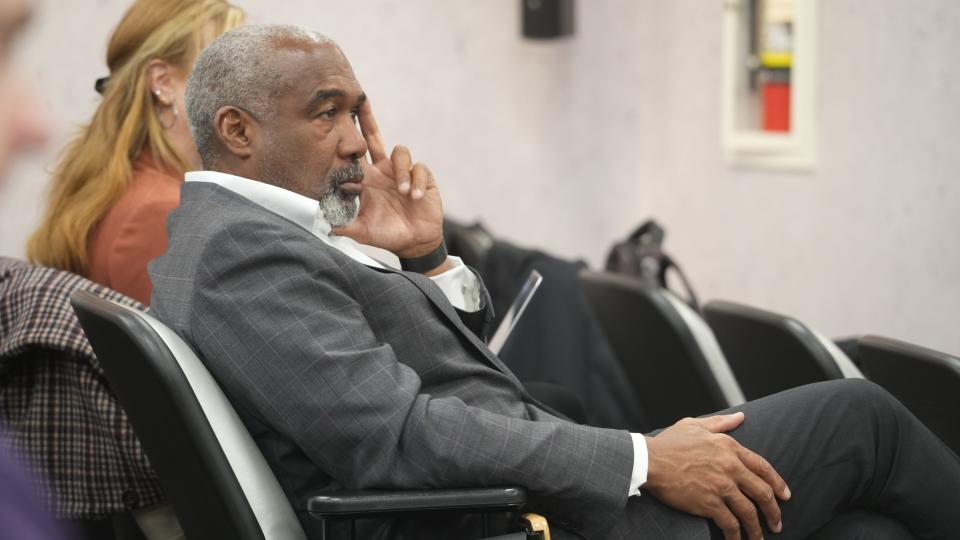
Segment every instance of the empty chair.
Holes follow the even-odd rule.
[[[956,452],[960,455],[960,358],[944,353],[896,340],[877,336],[864,336],[859,341],[863,374],[870,379],[886,389],[903,403],[928,427]]]
[[[860,371],[834,343],[795,319],[775,313],[727,301],[711,301],[704,306],[704,314],[726,356],[747,399],[752,400],[805,384],[841,378],[862,378]]]
[[[584,271],[580,275],[580,281],[588,301],[641,403],[645,417],[650,423],[647,429],[667,426],[684,417],[701,415],[742,403],[745,399],[709,327],[689,306],[665,289],[642,286],[629,277],[607,273]]]
[[[228,538],[242,540],[300,540],[307,537],[303,524],[315,536],[326,539],[330,522],[341,517],[352,534],[353,520],[416,511],[459,511],[472,513],[515,512],[527,499],[522,488],[487,488],[448,490],[337,492],[318,493],[307,500],[295,512],[266,461],[224,394],[197,356],[175,333],[148,315],[81,290],[70,299],[110,383],[124,407],[178,515],[187,538]],[[514,539],[540,538],[538,534],[520,532],[508,537]]]

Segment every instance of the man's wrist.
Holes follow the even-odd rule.
[[[660,469],[657,461],[658,457],[658,443],[654,437],[644,436],[646,444],[646,454],[647,460],[646,479],[644,486],[648,488],[655,488],[659,478]]]
[[[429,271],[423,272],[422,271],[422,275],[432,278],[453,270],[455,266],[450,257],[448,256],[446,260],[440,265]]]
[[[399,256],[400,263],[402,270],[425,274],[432,273],[442,266],[447,260],[448,255],[445,244],[442,237],[439,244],[432,250],[424,254],[411,257]]]

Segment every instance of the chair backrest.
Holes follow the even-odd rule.
[[[727,301],[710,301],[704,307],[705,318],[713,330],[747,398],[751,400],[809,383],[842,378],[862,378],[860,371],[838,347],[820,334],[795,319],[775,313]]]
[[[172,331],[154,318],[84,291],[72,294],[71,302],[112,389],[125,409],[178,516],[187,538],[229,538],[243,540],[305,540],[305,534],[286,496],[246,428],[215,381],[188,345]]]
[[[858,341],[863,372],[867,377],[887,390],[903,403],[929,428],[956,452],[960,455],[960,358],[944,353],[892,339],[876,336],[864,336]]]
[[[743,403],[744,397],[713,334],[704,322],[688,305],[665,289],[644,286],[629,277],[608,273],[582,271],[580,281],[587,300],[639,397],[646,417],[653,427],[664,427],[683,417],[700,415]]]

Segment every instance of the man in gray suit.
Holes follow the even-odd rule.
[[[548,515],[557,538],[751,538],[778,532],[785,538],[849,534],[850,511],[869,510],[894,516],[867,518],[892,538],[918,536],[943,539],[960,528],[952,497],[960,488],[960,460],[885,392],[863,381],[817,384],[754,402],[720,416],[683,420],[652,437],[574,424],[534,400],[478,336],[490,312],[481,280],[442,248],[442,201],[431,171],[398,145],[389,157],[368,101],[339,47],[323,36],[297,27],[258,26],[239,28],[219,38],[198,58],[187,88],[187,114],[206,170],[187,174],[179,208],[169,217],[169,251],[151,265],[153,311],[197,350],[243,418],[296,508],[305,494],[319,489],[414,488],[520,484],[531,492],[534,508]],[[426,537],[431,529],[414,522],[367,522],[361,537]],[[400,257],[403,271],[388,268],[364,254],[358,243],[384,248]],[[439,538],[459,537],[459,533],[439,527]]]

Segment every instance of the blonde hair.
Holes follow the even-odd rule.
[[[107,64],[111,71],[102,100],[89,124],[82,128],[66,148],[54,172],[48,204],[43,220],[28,242],[27,255],[32,262],[86,275],[89,261],[88,244],[90,234],[110,207],[124,192],[131,178],[132,162],[142,150],[149,149],[158,167],[181,174],[186,170],[186,163],[166,135],[156,114],[148,80],[148,63],[157,59],[187,69],[206,45],[225,32],[243,24],[244,12],[224,0],[136,0],[126,13],[111,37],[107,52]]]

